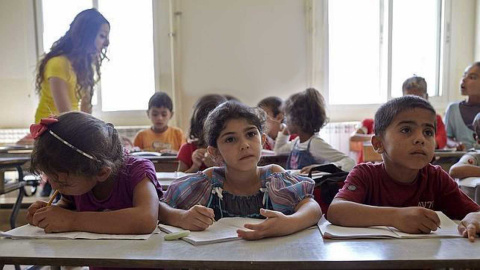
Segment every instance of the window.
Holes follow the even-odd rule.
[[[65,33],[76,14],[85,9],[96,7],[109,21],[111,25],[110,38],[110,45],[106,54],[110,60],[105,59],[101,67],[102,79],[97,88],[95,93],[100,94],[92,101],[103,111],[145,110],[149,98],[155,91],[153,25],[153,14],[152,1],[135,1],[135,8],[132,8],[133,3],[129,1],[107,0],[42,0],[40,4],[41,10],[40,23],[43,33],[39,35],[42,42],[41,54],[48,50],[54,42]]]
[[[389,97],[397,97],[402,95],[402,84],[405,79],[414,75],[422,76],[427,80],[429,96],[441,96],[440,84],[441,76],[440,71],[441,59],[442,0],[425,0],[421,1],[409,0],[396,1],[380,0],[335,0],[328,2],[328,61],[327,95],[329,104],[337,105],[346,104],[376,104],[385,102]]]

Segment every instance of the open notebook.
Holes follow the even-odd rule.
[[[428,234],[411,234],[402,232],[395,228],[384,226],[360,227],[345,227],[333,225],[323,216],[319,222],[318,226],[323,237],[327,239],[357,239],[362,238],[366,239],[373,238],[398,238],[407,239],[430,238],[462,237],[457,230],[457,224],[441,212],[437,211],[439,217],[441,222],[440,227],[435,231]]]
[[[149,234],[133,235],[102,234],[93,233],[85,232],[76,232],[54,233],[45,233],[43,229],[38,227],[27,224],[23,226],[10,230],[6,232],[0,232],[0,236],[15,239],[83,239],[96,240],[101,239],[124,240],[144,240],[148,239],[151,235],[155,233],[159,233],[159,229],[156,227],[155,231]]]
[[[248,231],[244,226],[244,224],[257,224],[266,220],[262,219],[244,218],[238,217],[234,217],[230,218],[222,218],[215,222],[209,227],[203,231],[195,231],[191,232],[187,237],[184,237],[181,239],[193,245],[202,245],[236,240],[240,239],[237,234],[237,229],[242,229]],[[172,226],[162,224],[158,224],[161,230],[167,233],[173,233],[178,232],[183,230],[183,229]]]

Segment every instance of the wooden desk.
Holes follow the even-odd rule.
[[[24,187],[25,183],[23,180],[23,170],[21,166],[30,160],[30,157],[2,157],[0,160],[0,194],[8,193],[15,190],[20,190],[16,201],[12,208],[12,212],[10,216],[10,225],[12,229],[15,228],[15,224],[16,218],[20,209],[21,203],[25,193]],[[18,177],[19,181],[12,183],[5,183],[4,176],[4,171],[9,168],[15,168],[18,173]]]
[[[458,268],[473,268],[480,267],[480,238],[473,244],[462,238],[451,239],[391,240],[350,240],[346,241],[330,240],[323,240],[317,229],[311,229],[290,236],[253,241],[235,241],[195,247],[183,241],[163,241],[163,233],[144,241],[140,240],[131,241],[127,240],[20,240],[0,239],[0,264],[45,265],[59,266],[64,265],[83,265],[117,267],[181,268],[238,269],[361,269],[384,268],[416,268],[416,269],[453,267]]]

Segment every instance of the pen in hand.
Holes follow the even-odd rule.
[[[49,207],[47,206],[51,206],[54,200],[57,196],[59,193],[59,192],[57,189],[50,198],[46,206]]]

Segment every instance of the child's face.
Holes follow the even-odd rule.
[[[375,136],[371,139],[375,149],[382,154],[382,158],[387,168],[391,168],[401,173],[410,170],[419,170],[428,164],[432,159],[434,155],[435,143],[435,129],[434,124],[436,115],[426,109],[416,108],[415,109],[407,110],[398,114],[387,128],[385,132],[382,136]]]
[[[152,107],[148,112],[148,116],[156,130],[163,130],[167,128],[168,127],[168,123],[171,118],[173,114],[168,108],[162,107]]]
[[[90,177],[74,175],[65,173],[58,173],[56,177],[54,176],[46,175],[49,182],[54,190],[58,190],[61,194],[68,195],[72,195],[72,196],[85,194],[91,190],[97,185],[97,181],[94,177]]]
[[[225,127],[221,132],[217,140],[217,148],[210,147],[209,151],[216,155],[221,155],[225,163],[229,168],[244,171],[255,169],[260,158],[262,146],[262,142],[265,138],[263,134],[260,133],[256,126],[249,123],[244,119],[233,119],[228,121]]]
[[[100,54],[103,48],[107,47],[109,44],[109,36],[110,28],[108,24],[103,24],[100,28],[95,39],[95,47],[97,51],[97,54]]]
[[[462,95],[473,96],[480,96],[480,68],[475,65],[470,67],[469,67],[465,70],[461,83],[460,88],[461,86],[461,93]]]
[[[416,88],[412,88],[412,89],[405,90],[403,94],[404,96],[407,95],[412,95],[420,97],[426,100],[428,100],[428,94],[424,91],[420,89]]]
[[[267,116],[265,128],[265,133],[269,135],[271,137],[276,137],[277,134],[280,129],[280,128],[282,121],[283,114],[281,113],[280,113],[275,117],[271,109],[267,107],[261,107],[261,109],[262,109],[266,112]]]

